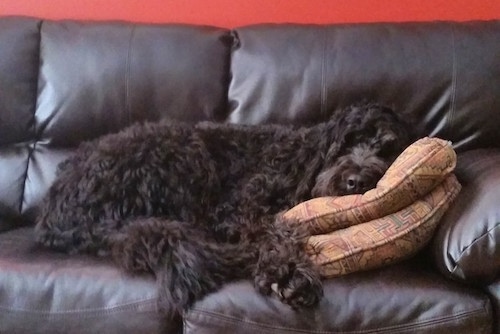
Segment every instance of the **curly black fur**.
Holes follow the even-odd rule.
[[[120,132],[81,145],[74,156],[61,164],[58,176],[44,200],[36,225],[37,241],[49,247],[70,253],[87,252],[102,255],[111,254],[118,264],[130,271],[155,273],[160,287],[160,304],[169,316],[181,311],[203,296],[231,280],[253,277],[257,290],[265,294],[274,294],[293,307],[316,305],[322,295],[321,278],[304,251],[305,230],[293,222],[283,222],[280,212],[312,197],[361,193],[373,187],[397,155],[414,139],[408,126],[390,109],[373,104],[351,106],[334,114],[328,121],[309,127],[297,128],[281,125],[249,126],[225,124],[201,123],[195,126],[165,122],[135,125]]]

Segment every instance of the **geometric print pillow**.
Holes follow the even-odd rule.
[[[317,264],[323,277],[333,277],[363,270],[367,270],[400,261],[413,255],[427,244],[443,214],[460,191],[461,186],[452,172],[456,164],[456,155],[449,142],[436,138],[425,137],[419,140],[408,147],[392,164],[375,188],[361,195],[353,195],[317,198],[301,203],[284,213],[285,218],[291,218],[306,226],[311,235],[307,241],[306,250],[315,264]]]

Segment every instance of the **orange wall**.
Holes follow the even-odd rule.
[[[205,24],[229,27],[265,22],[329,23],[350,22],[399,21],[453,20],[457,21],[493,19],[500,19],[500,0],[0,0],[0,16],[9,15],[24,15],[55,19],[65,18],[102,20],[109,19],[149,22],[176,22]]]

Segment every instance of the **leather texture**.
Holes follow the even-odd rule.
[[[457,164],[456,173],[463,186],[461,195],[457,197],[456,203],[448,210],[438,228],[432,243],[433,256],[441,272],[446,276],[459,280],[477,283],[481,282],[488,283],[500,277],[500,207],[499,203],[500,195],[500,151],[491,149],[481,149],[470,151],[460,155]]]
[[[27,19],[8,19],[0,19],[0,157],[0,231],[19,224],[21,219],[19,214],[24,193],[24,182],[26,177],[27,161],[30,150],[29,140],[34,137],[33,124],[33,117],[36,106],[36,96],[40,41],[38,32],[42,21]]]
[[[491,297],[494,313],[496,315],[500,314],[500,279],[497,279],[497,280],[488,286],[487,290]],[[493,324],[496,329],[493,333],[500,334],[500,317],[495,315]]]
[[[171,25],[161,26],[118,23],[92,23],[64,21],[57,22],[3,19],[6,33],[0,34],[0,50],[7,53],[0,66],[8,74],[0,85],[7,87],[5,101],[11,101],[1,113],[2,124],[11,129],[2,133],[16,132],[3,140],[6,145],[0,147],[0,169],[5,171],[0,179],[3,190],[0,195],[0,217],[9,216],[21,221],[32,221],[37,204],[55,177],[56,167],[79,143],[120,129],[137,121],[154,120],[167,117],[192,122],[210,119],[223,119],[226,108],[230,52],[232,38],[229,31],[210,27]],[[0,231],[21,223],[1,218]],[[18,68],[22,75],[17,77]],[[15,103],[16,99],[24,103]],[[12,50],[12,43],[17,49]]]
[[[0,333],[18,334],[39,333],[158,333],[161,325],[156,305],[157,290],[154,279],[148,276],[131,276],[125,274],[106,260],[83,256],[69,256],[52,252],[38,247],[33,241],[33,228],[22,228],[0,234]]]
[[[336,109],[361,99],[386,103],[412,120],[425,134],[450,139],[465,162],[462,175],[470,185],[444,222],[429,254],[434,258],[326,281],[326,297],[318,309],[297,313],[271,299],[255,294],[249,282],[231,284],[197,304],[185,317],[185,333],[226,333],[306,331],[382,333],[450,333],[499,333],[498,232],[496,173],[500,151],[500,96],[499,21],[456,23],[445,22],[339,25],[263,25],[242,27],[232,31],[213,27],[169,24],[157,25],[118,22],[48,21],[33,18],[1,17],[0,28],[0,333],[174,333],[182,330],[182,323],[161,323],[156,312],[154,280],[151,276],[130,276],[120,272],[106,260],[60,254],[37,248],[32,239],[32,223],[39,203],[55,177],[58,163],[67,157],[79,143],[122,128],[134,122],[170,118],[193,122],[205,120],[254,124],[276,122],[301,125],[325,119]],[[472,149],[488,149],[485,153],[465,153]],[[466,281],[469,285],[451,281],[445,276]],[[441,273],[432,268],[435,261]]]
[[[265,122],[303,122],[326,118],[334,110],[364,99],[384,103],[407,115],[428,135],[437,136],[451,141],[459,152],[468,149],[494,145],[498,147],[498,127],[500,123],[500,102],[497,91],[500,84],[500,60],[497,41],[500,21],[489,22],[447,23],[366,24],[321,26],[273,25],[260,25],[240,28],[235,31],[236,40],[231,63],[232,80],[229,88],[230,120],[234,122],[256,123]]]
[[[185,317],[185,333],[211,333],[215,334],[232,333],[248,334],[261,333],[427,333],[491,333],[492,329],[488,320],[491,316],[491,308],[480,292],[446,280],[434,273],[429,272],[424,265],[414,262],[398,265],[367,273],[359,273],[331,279],[325,282],[325,296],[317,309],[299,312],[293,311],[276,300],[263,297],[255,292],[252,286],[247,282],[239,282],[228,285],[218,292],[210,295],[203,300],[195,304]]]

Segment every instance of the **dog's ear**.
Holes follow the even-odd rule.
[[[301,201],[308,199],[311,195],[311,189],[315,188],[316,177],[318,173],[322,166],[322,162],[320,156],[316,155],[308,165],[296,189],[295,194],[295,198]]]
[[[414,126],[412,126],[410,121],[408,121],[409,118],[397,113],[391,109],[386,107],[381,107],[380,114],[380,118],[376,123],[377,132],[374,138],[381,150],[381,152],[385,152],[388,154],[392,154],[399,153],[417,138],[417,132]]]
[[[367,133],[365,121],[366,115],[365,111],[366,105],[355,104],[339,109],[333,113],[327,126],[329,127],[328,131],[329,135],[332,139],[329,147],[325,156],[325,162],[327,165],[333,163],[338,156],[342,153],[343,148],[347,147],[351,147],[361,140],[361,137],[372,136],[375,134]]]
[[[410,122],[406,120],[407,117],[397,113],[391,108],[375,103],[368,103],[364,102],[349,106],[339,110],[333,114],[331,123],[335,144],[330,147],[326,155],[326,163],[331,163],[347,147],[351,147],[362,142],[368,143],[373,147],[378,147],[389,156],[394,154],[400,151],[416,139],[416,135]]]
[[[346,133],[352,132],[350,125],[346,122],[345,115],[340,115],[338,119],[332,118],[327,124],[327,130],[326,128],[327,135],[324,137],[329,141],[327,144],[326,152],[324,156],[324,165],[328,165],[332,164],[339,155],[342,147],[345,145]]]
[[[324,160],[324,165],[328,166],[329,165],[333,163],[336,160],[340,153],[340,150],[342,146],[342,144],[337,142],[333,142],[329,147],[326,153]]]

